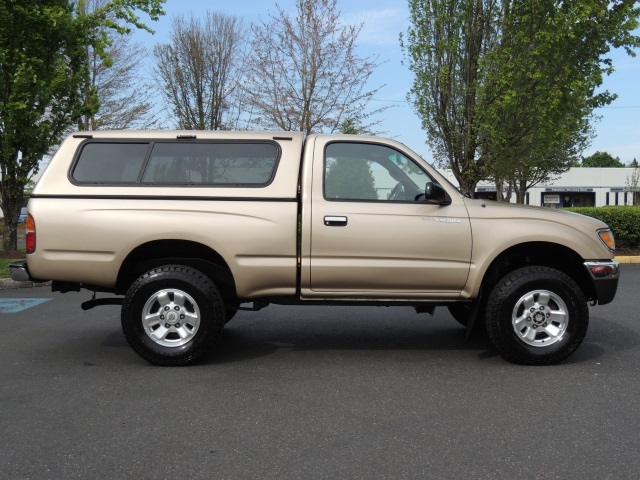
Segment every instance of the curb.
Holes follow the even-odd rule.
[[[640,264],[640,256],[618,256],[620,257],[616,257],[613,259],[617,261],[621,264]]]
[[[9,278],[2,278],[0,281],[0,290],[12,289],[27,288],[47,286],[51,285],[51,281],[45,282],[32,282],[30,281],[20,282],[12,280]]]

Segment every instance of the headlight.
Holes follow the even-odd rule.
[[[604,244],[611,252],[615,252],[615,243],[614,236],[610,228],[605,229],[601,229],[596,231],[600,239]]]

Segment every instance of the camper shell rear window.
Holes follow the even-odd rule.
[[[82,144],[70,169],[70,180],[76,185],[119,185],[170,186],[243,187],[265,187],[273,181],[282,150],[276,142],[266,141],[237,142],[229,141],[128,141],[88,140]]]

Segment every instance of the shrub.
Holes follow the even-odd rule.
[[[613,231],[618,249],[629,248],[640,248],[640,207],[618,206],[611,206],[609,207],[582,207],[566,208],[566,210],[581,214],[598,219],[606,223]]]

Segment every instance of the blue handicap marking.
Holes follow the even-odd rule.
[[[16,313],[38,305],[50,300],[53,298],[5,298],[0,300],[0,313]]]

